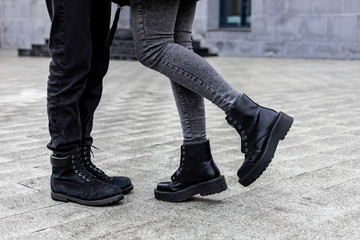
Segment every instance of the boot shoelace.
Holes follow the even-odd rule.
[[[245,153],[245,156],[248,155],[249,152],[247,139],[248,139],[246,132],[237,121],[230,116],[229,116],[225,119],[227,120],[229,125],[230,125],[237,130],[236,131],[240,134],[241,138],[242,145],[243,145],[241,149],[242,152]]]
[[[95,164],[92,163],[91,159],[91,155],[94,156],[93,152],[91,148],[99,149],[94,146],[89,146],[91,147],[83,147],[83,150],[84,160],[86,164],[87,165],[88,165],[90,169],[92,169],[102,175],[106,180],[110,178],[111,180],[111,178],[104,173],[101,169],[97,168]]]
[[[84,166],[82,160],[81,162],[81,157],[77,155],[72,155],[71,158],[71,162],[75,171],[75,172],[78,176],[82,178],[88,182],[90,182],[93,176],[90,172],[88,172]]]

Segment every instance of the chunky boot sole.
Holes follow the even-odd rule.
[[[78,203],[83,205],[94,206],[101,206],[113,204],[120,201],[120,200],[124,199],[124,196],[122,194],[99,200],[86,200],[74,197],[68,196],[64,194],[59,193],[51,192],[51,196],[53,200],[55,200],[65,202],[71,201],[72,202]]]
[[[227,185],[224,176],[220,176],[214,179],[196,184],[175,192],[172,192],[160,191],[156,189],[154,190],[155,196],[156,199],[164,201],[173,202],[179,202],[184,201],[198,194],[202,195],[200,196],[205,196],[214,194],[219,193],[226,190],[227,189]]]
[[[239,183],[246,187],[253,183],[266,169],[269,165],[273,158],[278,144],[280,140],[284,140],[285,137],[291,126],[293,122],[293,118],[289,116],[282,112],[280,112],[272,128],[264,149],[264,151],[260,158],[256,163],[249,171],[242,175],[238,170]]]
[[[134,189],[133,185],[130,185],[130,186],[123,188],[121,188],[123,194],[127,194]]]

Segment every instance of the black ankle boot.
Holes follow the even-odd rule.
[[[54,200],[63,201],[72,201],[81,204],[95,206],[108,205],[119,201],[124,198],[121,190],[122,189],[114,185],[106,183],[97,179],[90,173],[86,170],[80,157],[80,154],[76,154],[66,157],[57,157],[51,156],[50,160],[52,165],[51,188],[52,189],[51,196]]]
[[[209,141],[199,144],[181,146],[181,158],[180,165],[178,169],[171,178],[172,182],[163,182],[159,183],[154,191],[156,199],[165,201],[176,202],[183,201],[197,194],[204,196],[222,192],[228,188],[224,178],[220,173],[212,158]]]
[[[91,152],[92,154],[91,146],[84,146],[82,147],[81,148],[81,156],[85,166],[87,170],[97,178],[107,183],[113,184],[121,188],[124,195],[125,194],[126,194],[133,190],[133,186],[131,181],[128,177],[120,176],[114,177],[110,177],[104,173],[101,169],[98,168],[92,163],[91,158]]]
[[[247,186],[254,182],[265,170],[274,156],[279,141],[284,139],[293,122],[293,118],[281,112],[279,113],[273,110],[259,106],[244,94],[242,94],[233,110],[227,115],[226,119],[230,125],[232,125],[241,136],[241,150],[245,155],[245,160],[237,173],[239,181],[242,185]]]

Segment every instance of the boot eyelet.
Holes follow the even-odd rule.
[[[182,155],[185,155],[185,151],[181,152],[184,154]]]
[[[73,169],[76,169],[76,166],[73,166]]]
[[[82,175],[82,173],[77,174],[81,177]]]
[[[182,149],[185,149],[185,146],[182,146]]]
[[[92,169],[93,167],[91,164],[90,168]]]
[[[87,165],[90,165],[92,163],[88,162],[87,161]]]
[[[100,172],[102,171],[98,170],[99,173],[102,173]]]
[[[171,179],[174,181],[175,179],[174,175]]]
[[[247,140],[247,136],[244,136],[244,140]]]
[[[72,164],[76,163],[74,162],[76,161],[72,160]]]
[[[75,159],[75,156],[73,155],[72,154],[71,159]]]
[[[182,171],[182,168],[179,168],[179,171]]]
[[[244,146],[248,146],[248,143],[246,142],[245,141]]]
[[[238,129],[241,129],[241,126],[239,124]]]
[[[86,177],[84,176],[81,178],[86,179]]]
[[[90,182],[90,179],[88,177],[87,182]]]
[[[75,173],[78,174],[79,172],[79,170],[75,170]]]
[[[244,135],[245,133],[244,129],[243,131],[242,129],[241,134]]]
[[[236,120],[235,122],[234,120],[233,124],[237,124]]]
[[[247,147],[245,150],[245,153],[249,152],[248,151]]]
[[[229,117],[230,122],[232,119],[232,117]]]

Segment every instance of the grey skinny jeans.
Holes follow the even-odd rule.
[[[184,139],[184,144],[198,142],[206,141],[206,129],[205,118],[204,97],[226,112],[230,112],[241,94],[222,78],[218,72],[206,61],[192,51],[191,35],[197,0],[131,0],[132,25],[137,57],[142,64],[167,76],[170,80],[174,96],[180,117]]]

